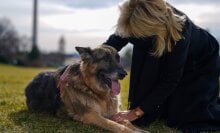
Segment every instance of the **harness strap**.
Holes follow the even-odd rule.
[[[60,91],[61,94],[62,92],[63,91],[65,86],[67,82],[66,79],[67,81],[67,77],[69,73],[71,66],[72,65],[69,65],[64,72],[60,77],[59,82],[57,86],[57,87]]]

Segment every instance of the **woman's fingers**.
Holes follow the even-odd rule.
[[[120,113],[116,113],[118,114],[115,114],[110,118],[114,121],[120,117]]]

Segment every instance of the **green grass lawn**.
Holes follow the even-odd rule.
[[[56,132],[61,133],[70,133],[68,132],[75,133],[108,133],[108,131],[103,130],[97,127],[83,124],[79,122],[57,118],[46,114],[36,114],[28,112],[25,102],[24,89],[28,82],[38,73],[47,69],[17,67],[0,64],[0,132],[7,132],[12,133],[10,132],[23,133],[28,132],[35,133],[39,133],[43,132],[50,133]],[[146,127],[146,131],[147,130],[153,133],[175,133],[178,132],[167,127],[161,122],[154,122],[150,127]],[[126,109],[127,101],[127,96],[129,81],[128,75],[121,83],[122,87],[122,98],[123,108]]]

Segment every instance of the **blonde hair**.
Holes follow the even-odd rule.
[[[171,52],[172,50],[173,45],[178,41],[183,38],[181,34],[182,31],[184,26],[185,20],[185,16],[180,16],[174,13],[174,12],[170,6],[168,6],[164,0],[131,0],[124,2],[122,6],[120,8],[121,13],[117,23],[116,34],[122,37],[133,37],[142,38],[146,37],[155,36],[155,45],[154,50],[152,54],[158,57],[162,56],[165,51]]]

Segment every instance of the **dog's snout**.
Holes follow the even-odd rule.
[[[127,75],[127,72],[123,69],[119,69],[118,72],[118,76],[121,80],[122,79]]]

